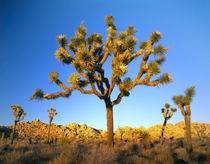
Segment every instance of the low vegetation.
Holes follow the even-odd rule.
[[[193,139],[193,143],[194,151],[190,159],[189,157],[185,148],[184,149],[185,141],[182,139],[168,139],[162,144],[159,143],[159,140],[146,139],[138,142],[129,142],[117,141],[113,148],[108,148],[105,141],[78,141],[74,140],[70,143],[60,144],[30,144],[25,141],[15,142],[12,146],[5,140],[4,142],[0,142],[0,163],[51,163],[60,164],[64,163],[99,164],[152,164],[161,163],[165,164],[182,163],[210,163],[209,158],[210,154],[209,151],[210,141],[207,137],[206,140],[202,141],[198,139]]]

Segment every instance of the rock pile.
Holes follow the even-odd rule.
[[[85,124],[80,125],[76,123],[71,123],[64,126],[60,125],[52,124],[51,129],[51,139],[54,141],[61,140],[65,139],[69,141],[73,139],[80,140],[102,139],[106,140],[106,132],[100,129],[98,130],[88,126]],[[31,122],[21,122],[17,124],[16,131],[16,135],[15,135],[17,139],[27,139],[34,143],[35,142],[45,141],[47,139],[48,129],[48,124],[46,124],[37,119]],[[154,125],[147,129],[142,126],[140,128],[122,127],[123,128],[118,127],[114,133],[115,140],[124,140],[124,141],[128,140],[137,141],[142,139],[151,138],[159,138],[162,129],[162,125]],[[173,137],[176,138],[180,138],[184,137],[185,133],[185,126],[184,122],[180,122],[175,125],[170,123],[166,125],[165,134],[164,133],[165,138],[169,138]],[[210,137],[210,124],[200,123],[192,123],[192,137]],[[0,138],[4,137],[5,138],[9,138],[12,131],[13,124],[10,126],[0,126]]]

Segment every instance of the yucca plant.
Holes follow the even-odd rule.
[[[160,140],[162,144],[163,143],[164,133],[167,122],[173,115],[173,113],[177,111],[177,109],[176,108],[170,108],[170,105],[171,104],[166,103],[165,106],[166,107],[161,109],[163,115],[164,121],[162,128],[161,136]],[[170,113],[169,111],[169,107],[170,109]]]
[[[48,110],[49,120],[48,131],[48,135],[47,142],[49,145],[50,141],[50,130],[52,121],[54,116],[58,114],[54,108],[50,108],[50,110]]]
[[[195,94],[195,86],[191,87],[190,87],[185,90],[185,95],[172,96],[174,97],[172,98],[175,104],[180,108],[181,112],[184,117],[185,121],[185,127],[186,135],[185,135],[187,143],[187,149],[189,153],[193,152],[192,142],[191,131],[191,113],[190,104],[192,101],[192,99]]]
[[[27,113],[25,113],[21,106],[16,105],[12,105],[11,107],[13,112],[14,119],[14,123],[13,130],[11,136],[11,142],[9,143],[13,144],[15,131],[17,123],[23,120],[25,115],[27,115]]]
[[[68,38],[64,35],[58,36],[57,40],[59,47],[55,54],[56,59],[66,64],[72,64],[77,73],[72,73],[69,77],[68,81],[71,86],[67,86],[59,80],[58,73],[52,72],[49,78],[50,82],[54,82],[63,90],[55,93],[47,94],[40,89],[36,90],[30,99],[54,99],[60,97],[69,97],[73,91],[77,90],[84,94],[93,94],[95,95],[105,102],[107,115],[107,140],[109,146],[113,146],[113,107],[121,102],[122,98],[129,95],[130,90],[139,85],[155,86],[157,87],[161,84],[172,82],[171,76],[167,73],[163,74],[155,79],[153,77],[161,73],[160,65],[165,60],[164,56],[168,49],[161,44],[157,44],[162,37],[162,34],[157,31],[152,32],[147,41],[140,42],[139,50],[136,51],[135,47],[138,41],[134,36],[137,31],[136,31],[132,25],[127,28],[124,32],[118,32],[116,27],[114,24],[114,19],[112,15],[105,16],[108,34],[103,44],[102,39],[102,35],[94,33],[86,37],[87,29],[83,26],[83,22],[76,30],[75,37],[70,38],[70,42],[67,44]],[[128,67],[126,66],[139,57],[141,57],[140,67],[136,76],[134,79],[127,77],[123,78],[127,72]],[[111,74],[110,80],[105,73],[104,63],[106,62],[108,57],[112,57],[111,66],[112,69]],[[114,87],[119,87],[119,94],[113,101],[111,97]],[[152,54],[156,57],[151,61]],[[84,86],[89,86],[89,90],[85,89]]]

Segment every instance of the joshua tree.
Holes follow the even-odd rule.
[[[51,123],[53,119],[54,116],[58,114],[59,113],[55,112],[56,110],[52,108],[51,107],[49,111],[48,109],[49,119],[49,123],[48,132],[48,136],[47,143],[50,143],[50,133]]]
[[[170,104],[166,103],[165,106],[166,107],[161,109],[164,119],[164,122],[162,127],[161,138],[161,142],[163,142],[164,133],[165,127],[167,123],[167,121],[174,115],[172,114],[178,110],[175,108],[170,108]],[[169,107],[171,111],[170,112],[169,114]]]
[[[15,131],[16,126],[18,122],[22,121],[24,118],[24,116],[28,113],[25,113],[21,106],[16,105],[12,105],[11,107],[13,111],[14,120],[15,122],[13,128],[11,139],[11,144],[13,144],[14,137]]]
[[[59,75],[56,71],[49,73],[49,78],[50,82],[54,82],[63,90],[55,93],[47,94],[40,89],[35,91],[30,99],[38,99],[42,98],[47,99],[54,99],[60,97],[69,97],[72,91],[77,90],[84,94],[93,94],[95,95],[105,102],[107,119],[107,140],[109,146],[113,146],[113,107],[121,102],[122,98],[125,96],[129,96],[129,91],[138,85],[156,86],[167,83],[172,82],[172,79],[168,73],[163,74],[155,79],[151,77],[155,75],[159,75],[161,71],[160,66],[165,60],[164,54],[169,49],[160,44],[156,43],[161,39],[162,35],[159,31],[152,32],[147,41],[140,41],[139,50],[135,51],[135,46],[138,40],[133,36],[137,32],[132,25],[130,26],[123,32],[118,33],[113,20],[114,20],[112,15],[108,15],[105,19],[107,27],[108,35],[103,45],[102,40],[102,35],[100,34],[93,33],[86,37],[87,29],[81,24],[76,30],[76,36],[71,38],[70,37],[70,42],[67,46],[67,37],[63,35],[57,37],[57,41],[60,47],[55,53],[56,58],[63,63],[68,64],[72,64],[75,69],[76,69],[77,73],[72,73],[69,77],[68,81],[72,87],[67,87],[64,83],[59,80]],[[127,65],[140,56],[142,57],[139,69],[135,78],[121,78],[127,73]],[[109,79],[105,74],[104,67],[103,69],[104,64],[112,54],[111,69],[111,78]],[[119,89],[119,95],[113,100],[111,100],[111,93],[116,85]],[[154,53],[154,59],[149,61],[149,57]],[[89,84],[89,90],[83,88]],[[72,55],[68,52],[74,53]]]
[[[190,103],[192,102],[192,98],[195,94],[195,87],[193,86],[194,87],[187,88],[185,92],[185,95],[172,96],[174,97],[172,98],[175,104],[180,108],[181,112],[184,117],[185,121],[186,132],[187,148],[189,153],[191,153],[193,150],[192,146],[191,129],[191,114]]]

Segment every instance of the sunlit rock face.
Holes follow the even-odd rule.
[[[107,132],[100,129],[98,130],[88,126],[85,124],[80,125],[74,122],[75,123],[66,124],[65,126],[53,124],[51,126],[51,138],[56,141],[61,139],[66,139],[70,141],[73,140],[91,140],[93,139],[106,140]],[[154,125],[147,129],[141,125],[139,128],[134,128],[126,126],[124,127],[119,127],[115,130],[114,135],[114,139],[116,140],[129,141],[133,141],[137,142],[143,139],[150,139],[155,138],[155,139],[159,138],[162,128],[162,125]],[[29,139],[33,142],[43,142],[47,139],[48,129],[48,124],[44,123],[37,119],[33,121],[21,122],[17,124],[15,137],[21,139]],[[174,125],[170,123],[166,125],[164,137],[169,138],[173,137],[176,138],[183,138],[185,135],[185,126],[184,122],[180,122]],[[210,124],[200,123],[192,123],[191,125],[192,133],[192,137],[206,137],[206,136],[210,137]],[[0,137],[9,138],[12,131],[12,126],[0,126]]]

